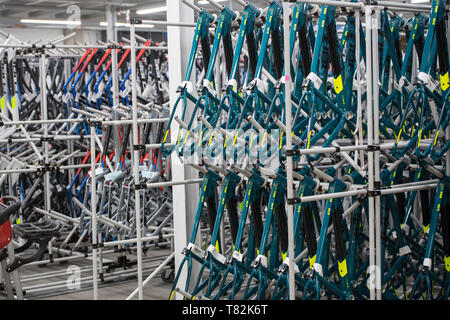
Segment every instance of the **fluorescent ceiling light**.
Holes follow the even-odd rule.
[[[122,27],[126,25],[125,23],[117,22],[115,24],[116,27]],[[102,26],[108,26],[108,23],[106,22],[100,22],[99,25]]]
[[[145,9],[138,10],[137,9],[136,14],[141,15],[155,13],[167,11],[167,7],[165,6],[163,7],[157,7]]]
[[[135,27],[138,28],[152,28],[155,26],[151,24],[136,24]],[[130,25],[128,23],[120,22],[116,22],[115,26],[118,27],[129,27]],[[108,26],[108,23],[106,22],[100,22],[99,25],[102,26]]]
[[[199,4],[209,4],[211,3],[206,0],[199,0],[198,3]],[[223,2],[227,0],[225,0],[214,0],[217,2]]]
[[[81,21],[77,21],[61,20],[47,20],[29,19],[21,19],[20,21],[21,23],[40,24],[52,24],[75,25],[81,25]]]

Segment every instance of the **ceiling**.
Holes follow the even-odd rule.
[[[99,28],[99,22],[106,21],[106,7],[109,5],[114,6],[118,12],[118,16],[117,21],[125,21],[126,10],[130,10],[130,15],[150,20],[166,20],[166,12],[153,13],[144,15],[135,15],[136,10],[157,7],[166,6],[166,0],[60,0],[0,0],[0,27],[32,27],[36,29],[37,25],[25,24],[20,22],[21,19],[44,19],[65,20],[70,16],[71,12],[67,12],[70,6],[75,5],[80,8],[82,27],[88,29]],[[236,9],[243,8],[232,0],[225,0],[220,3]],[[197,6],[207,8],[210,12],[218,11],[209,4],[198,4],[199,0],[193,0]],[[249,0],[259,7],[266,7],[266,0]],[[180,0],[168,0],[171,2]],[[56,28],[62,26],[52,26]]]
[[[143,15],[135,15],[136,10],[157,7],[166,6],[166,0],[61,0],[0,0],[0,27],[20,27],[25,28],[30,27],[34,28],[41,27],[46,27],[41,25],[20,23],[20,19],[40,19],[65,20],[71,15],[66,11],[73,5],[77,5],[80,9],[82,29],[105,29],[105,27],[100,27],[99,23],[106,20],[106,7],[109,5],[114,6],[118,12],[118,16],[117,21],[124,22],[126,11],[130,9],[130,15],[149,20],[166,20],[166,12],[162,12]],[[242,7],[233,0],[222,0],[221,4],[241,11]],[[209,4],[199,4],[199,0],[193,0],[197,6],[205,8],[212,12],[218,10]],[[267,6],[267,0],[248,0],[252,3],[261,8]],[[164,27],[155,26],[154,32]],[[53,25],[52,28],[62,28],[61,24],[57,26]],[[407,1],[393,0],[400,2],[405,2]],[[167,0],[170,2],[179,0]]]

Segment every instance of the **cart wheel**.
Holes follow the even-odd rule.
[[[167,269],[162,272],[161,277],[164,283],[173,283],[174,279],[174,270],[170,269]]]

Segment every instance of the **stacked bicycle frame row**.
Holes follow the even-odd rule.
[[[221,11],[216,17],[205,9],[189,5],[199,13],[185,78],[178,90],[179,96],[172,108],[169,124],[179,129],[172,147],[165,146],[168,130],[160,148],[165,155],[174,153],[201,172],[203,180],[192,232],[170,294],[172,300],[178,292],[186,299],[286,299],[289,295],[288,267],[291,258],[295,261],[295,295],[301,299],[369,299],[376,284],[373,276],[375,265],[370,265],[371,223],[374,202],[378,203],[380,244],[377,249],[379,287],[383,299],[448,299],[450,292],[450,236],[448,130],[450,97],[448,39],[448,1],[434,0],[428,12],[419,12],[406,19],[394,11],[375,5],[365,8],[365,20],[361,16],[362,3],[353,2],[345,8],[327,3],[320,6],[297,2],[290,7],[289,22],[283,21],[283,5],[275,0],[262,10],[248,2],[238,1],[244,8],[239,14],[210,0]],[[204,77],[196,88],[190,81],[195,60],[200,51],[203,58]],[[227,80],[223,87],[217,87],[216,60],[220,52],[224,57]],[[288,206],[293,206],[294,258],[288,255]],[[197,239],[200,221],[208,220],[210,233],[208,243],[199,245]],[[293,149],[287,149],[287,117],[290,121]],[[291,114],[286,111],[286,88],[290,88]],[[291,157],[294,181],[288,181],[287,168]],[[286,195],[291,183],[296,191],[294,198]],[[216,27],[212,38],[209,31],[210,26]],[[288,62],[290,73],[284,73]]]
[[[134,205],[134,189],[132,163],[133,144],[132,139],[131,75],[132,63],[136,64],[137,74],[139,137],[141,144],[149,147],[139,150],[140,169],[138,173],[144,183],[170,180],[170,166],[162,157],[159,151],[150,146],[161,143],[168,116],[168,78],[167,51],[164,45],[136,35],[137,50],[135,62],[131,58],[131,40],[123,38],[123,43],[101,43],[94,45],[60,45],[61,37],[49,41],[23,42],[6,33],[1,44],[0,92],[1,100],[0,152],[1,195],[14,195],[21,199],[21,209],[15,223],[35,221],[45,216],[58,220],[65,226],[64,236],[53,241],[53,246],[60,252],[70,252],[85,249],[90,246],[92,214],[91,201],[93,189],[97,194],[96,216],[99,222],[98,234],[101,242],[136,238],[136,226]],[[161,236],[172,223],[171,191],[168,187],[142,190],[143,231],[150,236]],[[91,153],[95,151],[95,173],[91,171]],[[96,177],[95,190],[91,183],[92,174]],[[92,132],[96,141],[89,140]]]

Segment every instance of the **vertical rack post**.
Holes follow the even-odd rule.
[[[366,6],[365,9],[366,35],[366,70],[367,92],[366,103],[367,109],[367,140],[368,146],[373,146],[373,111],[372,78],[372,41],[371,22],[372,6]],[[375,255],[374,206],[374,199],[371,193],[369,194],[368,202],[369,204],[369,219],[368,223],[369,229],[369,282],[370,300],[376,300],[375,291]],[[369,193],[373,192],[374,188],[374,157],[372,149],[369,149],[368,154],[368,189]]]
[[[95,130],[95,126],[90,126],[90,149],[91,153],[90,157],[91,163],[90,171],[91,189],[91,228],[92,246],[92,250],[93,282],[93,299],[98,301],[98,271],[97,250],[97,246],[98,242],[97,235],[98,232],[97,227],[97,211],[96,213],[97,200],[95,166],[96,151]]]
[[[290,23],[289,14],[290,6],[288,2],[284,1],[283,4],[284,53],[285,83],[285,99],[286,121],[286,150],[292,150],[292,142],[291,95],[290,58],[290,39],[289,35],[290,31]],[[289,300],[295,300],[295,278],[294,259],[295,255],[294,250],[294,229],[293,206],[289,201],[287,206],[288,230],[288,244],[289,266]],[[292,199],[294,196],[293,183],[293,161],[292,156],[288,156],[286,160],[287,190],[287,195],[288,199]]]
[[[131,54],[130,59],[131,63],[132,95],[132,109],[133,125],[132,129],[133,135],[133,170],[134,176],[135,198],[135,208],[136,230],[136,239],[137,261],[138,295],[139,300],[143,300],[143,285],[142,262],[141,222],[140,188],[136,187],[140,184],[139,169],[139,152],[137,148],[135,148],[139,143],[138,135],[137,110],[136,74],[136,45],[135,24],[136,20],[130,19],[130,26]]]
[[[108,4],[106,7],[106,13],[107,27],[106,29],[107,41],[117,41],[117,32],[116,23],[117,19],[116,12],[116,6]]]
[[[119,103],[119,95],[118,72],[118,63],[117,50],[115,46],[113,46],[113,50],[111,52],[111,56],[112,62],[111,66],[112,86],[113,109],[118,107]],[[114,143],[116,143],[116,150],[119,150],[119,143],[118,145],[119,138],[117,132],[117,125],[112,125],[112,127],[114,138]],[[115,152],[114,156],[115,160],[115,165],[118,166],[120,165],[120,157],[118,152]]]
[[[69,78],[71,73],[71,63],[70,59],[65,59],[64,62],[64,79],[66,82]],[[69,155],[73,152],[74,148],[74,144],[73,140],[67,140],[67,146]],[[72,181],[75,174],[75,169],[70,169],[68,172],[69,177],[69,181]],[[74,165],[74,159],[75,158],[71,157],[67,160],[69,165]],[[68,108],[67,115],[69,117],[71,113],[70,105],[68,103],[67,108]],[[70,123],[65,124],[69,127],[70,127]]]
[[[374,180],[375,188],[379,189],[381,185],[380,176],[380,151],[378,147],[379,145],[379,53],[378,46],[379,12],[378,8],[374,8],[374,13],[372,16],[371,26],[372,36],[372,56],[373,64],[372,75],[373,79],[372,83],[373,107],[373,142],[376,147],[374,154]],[[375,229],[376,267],[375,269],[376,273],[375,277],[376,281],[376,300],[382,300],[381,276],[382,272],[381,241],[381,217],[380,196],[376,194],[374,198],[375,214]]]
[[[355,9],[355,38],[356,42],[355,55],[357,63],[356,64],[357,86],[357,127],[356,129],[358,134],[358,138],[356,140],[356,145],[363,144],[363,139],[362,116],[362,103],[361,80],[361,58],[360,47],[361,43],[360,38],[360,9]],[[360,166],[364,168],[364,151],[359,151]],[[357,152],[354,153],[357,154]]]
[[[48,116],[47,104],[47,100],[46,71],[46,54],[45,49],[43,49],[39,58],[40,89],[41,115],[41,120],[47,120]],[[44,208],[47,213],[51,210],[50,183],[50,175],[49,171],[45,171],[43,176],[44,180]],[[44,152],[44,163],[47,167],[49,164],[49,148],[48,141],[46,140],[42,141]],[[52,241],[49,241],[47,246],[48,254],[50,261],[52,261]],[[44,137],[48,137],[48,124],[43,122],[43,127]]]
[[[47,92],[45,70],[46,60],[45,51],[43,48],[39,60],[40,84],[40,91],[41,113],[41,117],[43,120],[47,120],[48,113],[47,110]],[[49,211],[51,209],[50,200],[50,194],[49,173],[47,170],[44,174],[44,206],[46,211]],[[45,164],[48,164],[49,155],[48,154],[48,142],[43,140],[44,154],[44,158]],[[44,123],[43,124],[44,137],[47,137],[48,133],[48,124]]]
[[[111,52],[111,59],[112,63],[111,66],[112,86],[113,110],[119,106],[119,89],[118,66],[118,60],[117,49],[115,45],[112,45],[113,49]],[[112,133],[116,152],[114,152],[114,170],[117,170],[120,166],[120,151],[119,153],[120,147],[118,129],[118,125],[112,125]],[[126,256],[125,250],[119,250],[122,257]],[[123,240],[124,236],[121,232],[118,237],[119,240]],[[119,249],[123,249],[125,247],[123,244],[119,245]],[[113,119],[116,119],[115,115]],[[107,40],[111,41],[110,39]],[[116,33],[113,34],[116,35]]]

